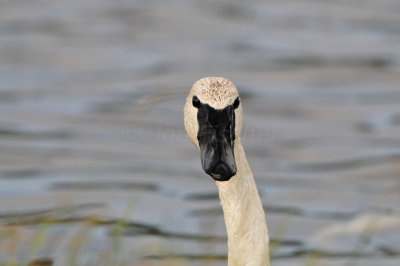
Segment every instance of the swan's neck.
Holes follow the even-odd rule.
[[[252,173],[247,162],[244,151],[239,139],[235,143],[235,157],[237,165],[237,174],[228,181],[224,182],[217,182],[222,207],[224,214],[228,237],[228,266],[250,265],[259,266],[269,266],[269,239],[264,211],[259,196]]]

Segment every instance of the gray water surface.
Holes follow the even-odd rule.
[[[202,171],[198,152],[186,138],[183,125],[183,104],[192,84],[203,76],[226,76],[239,87],[244,109],[243,143],[265,207],[271,240],[273,265],[400,265],[400,4],[398,0],[338,1],[183,1],[179,0],[125,1],[90,0],[84,1],[12,1],[2,0],[0,13],[0,264],[11,265],[54,261],[54,265],[225,265],[227,250],[225,226],[215,183]]]

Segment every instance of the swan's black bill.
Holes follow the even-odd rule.
[[[202,104],[195,95],[193,98],[193,106],[199,109],[197,117],[199,125],[198,138],[201,154],[201,158],[203,170],[215,180],[218,181],[227,181],[236,174],[237,170],[234,153],[235,129],[235,114],[234,110],[239,106],[239,97],[234,103],[221,110],[216,110],[206,104]]]

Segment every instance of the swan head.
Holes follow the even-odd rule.
[[[195,82],[186,100],[184,111],[184,119],[186,131],[189,138],[196,147],[200,150],[202,166],[203,170],[216,181],[227,181],[236,174],[237,170],[234,151],[235,144],[239,142],[242,123],[242,109],[238,91],[235,85],[227,79],[222,77],[206,77]]]

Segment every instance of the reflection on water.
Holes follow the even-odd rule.
[[[183,106],[186,95],[195,80],[208,75],[225,75],[239,86],[245,111],[243,141],[266,211],[271,236],[273,265],[399,265],[400,261],[400,167],[400,108],[400,4],[397,0],[345,1],[180,1],[110,1],[102,0],[51,2],[3,1],[0,15],[0,264],[61,265],[225,265],[227,248],[225,228],[215,183],[201,171],[199,156],[186,138],[183,126]]]

